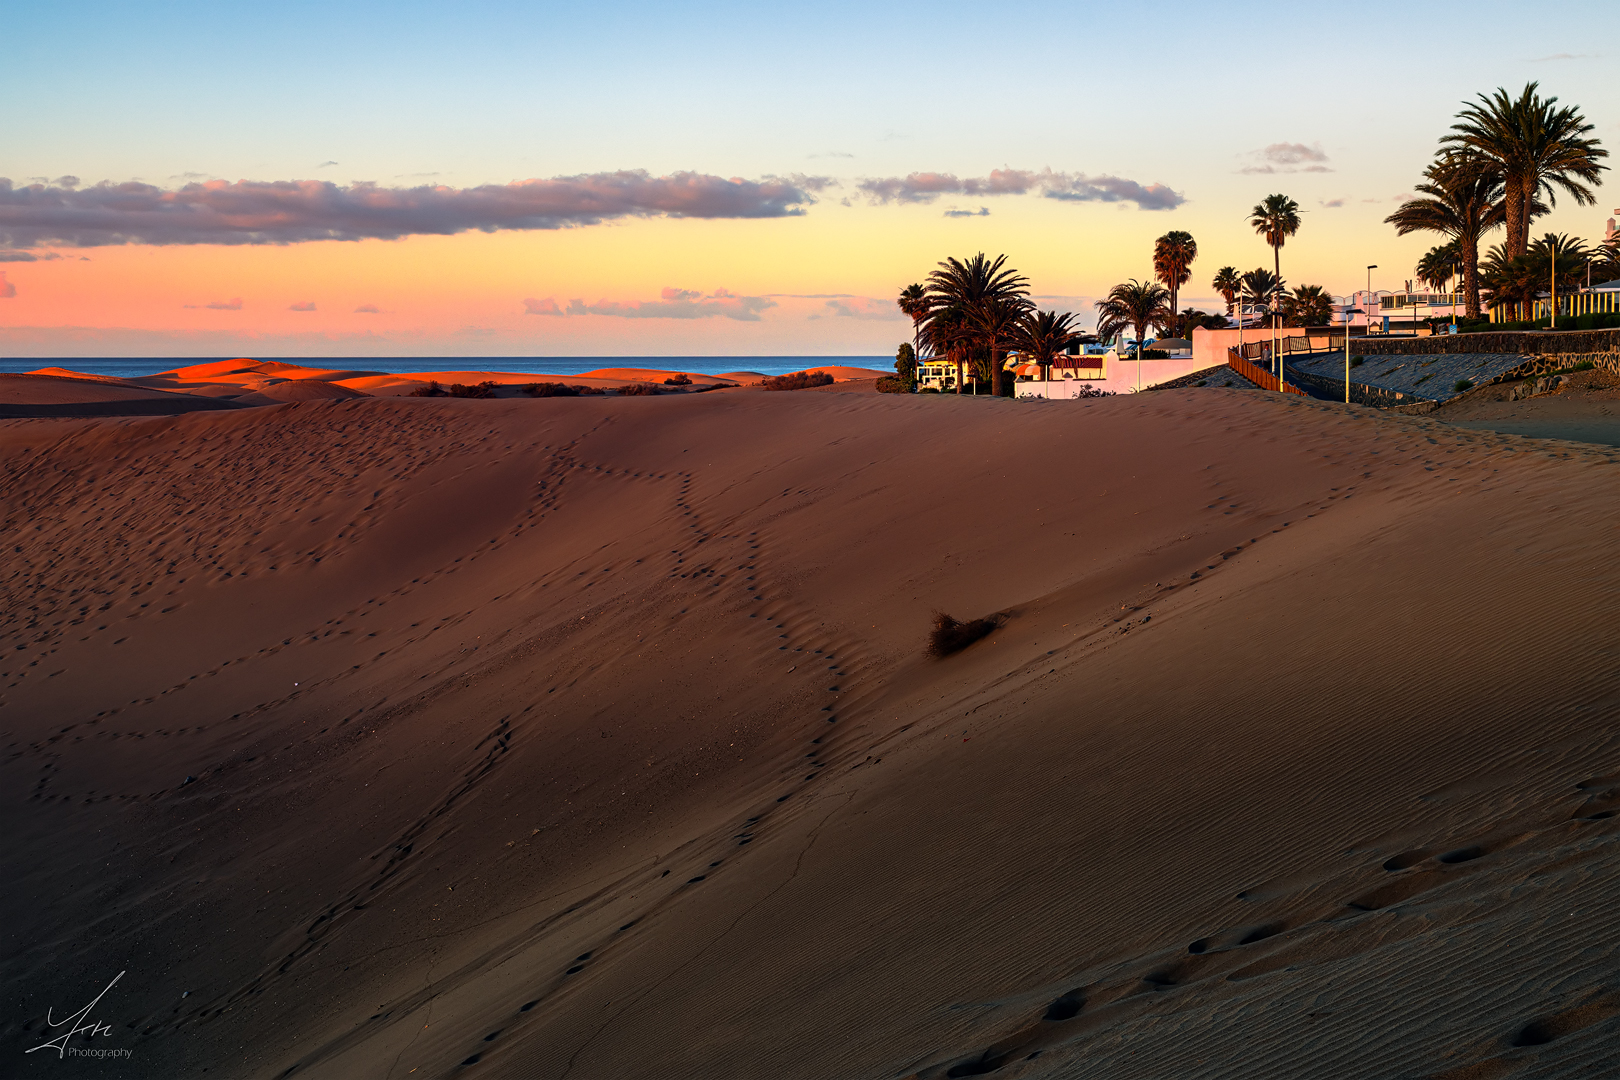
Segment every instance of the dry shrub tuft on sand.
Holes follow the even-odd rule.
[[[690,377],[683,373],[678,373],[673,376],[664,380],[664,384],[670,386],[689,386],[693,383]]]
[[[929,653],[936,657],[945,657],[961,650],[994,631],[1001,622],[996,615],[962,622],[942,612],[935,611],[934,616],[934,626],[929,639]]]
[[[833,376],[825,372],[805,372],[792,373],[777,377],[764,379],[761,384],[765,390],[772,391],[794,390],[829,385],[834,382]]]
[[[656,395],[660,393],[660,389],[651,383],[639,382],[622,385],[617,389],[620,396],[633,396]]]
[[[522,387],[529,396],[536,397],[578,396],[579,389],[560,383],[538,382]]]

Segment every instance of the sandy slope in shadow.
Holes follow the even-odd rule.
[[[6,564],[0,646],[0,798],[5,814],[4,1052],[16,1076],[735,1078],[1597,1075],[1616,1044],[1620,789],[1613,452],[1484,433],[1313,401],[1207,388],[1061,404],[828,392],[534,400],[356,399],[151,419],[26,421],[0,425]],[[21,1052],[46,1039],[45,1009],[79,1008],[120,970],[128,973],[95,1009],[127,1061],[77,1061]],[[922,651],[932,611],[1004,615],[997,633],[942,661]]]

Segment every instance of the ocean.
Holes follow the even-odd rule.
[[[892,370],[893,357],[875,356],[645,356],[591,357],[279,357],[259,356],[255,360],[276,360],[310,367],[399,374],[451,370],[531,373],[554,376],[577,375],[590,370],[613,367],[637,367],[715,374],[738,371],[751,371],[766,375],[778,375],[817,366],[842,365]],[[0,373],[21,373],[45,367],[60,367],[87,374],[125,378],[149,375],[176,368],[213,362],[231,357],[171,357],[137,358],[99,357],[91,358],[0,358]]]

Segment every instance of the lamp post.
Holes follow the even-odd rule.
[[[1279,385],[1279,393],[1285,392],[1283,388],[1283,367],[1281,351],[1280,330],[1280,309],[1282,294],[1282,286],[1280,281],[1273,293],[1272,302],[1272,349],[1275,372]]]
[[[1378,268],[1377,264],[1371,264],[1366,267],[1367,273],[1367,285],[1366,294],[1368,298],[1369,307],[1367,311],[1368,319],[1369,334],[1371,330],[1371,315],[1370,306],[1373,299],[1370,281],[1371,275],[1371,270]]]
[[[1350,327],[1351,319],[1354,314],[1362,313],[1362,308],[1350,307],[1345,310],[1345,403],[1350,404]]]
[[[1244,316],[1243,309],[1244,292],[1242,282],[1240,278],[1237,296],[1237,306],[1236,310],[1239,333],[1239,345],[1238,354],[1240,359],[1245,359],[1243,343]]]

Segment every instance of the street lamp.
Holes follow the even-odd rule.
[[[1350,404],[1350,327],[1351,319],[1354,314],[1363,313],[1361,308],[1351,307],[1345,310],[1345,403]]]
[[[1368,322],[1368,333],[1371,334],[1371,302],[1373,299],[1370,281],[1371,275],[1371,270],[1378,268],[1377,264],[1371,264],[1366,267],[1367,273],[1367,283],[1366,294],[1368,297],[1368,308],[1367,312]]]

